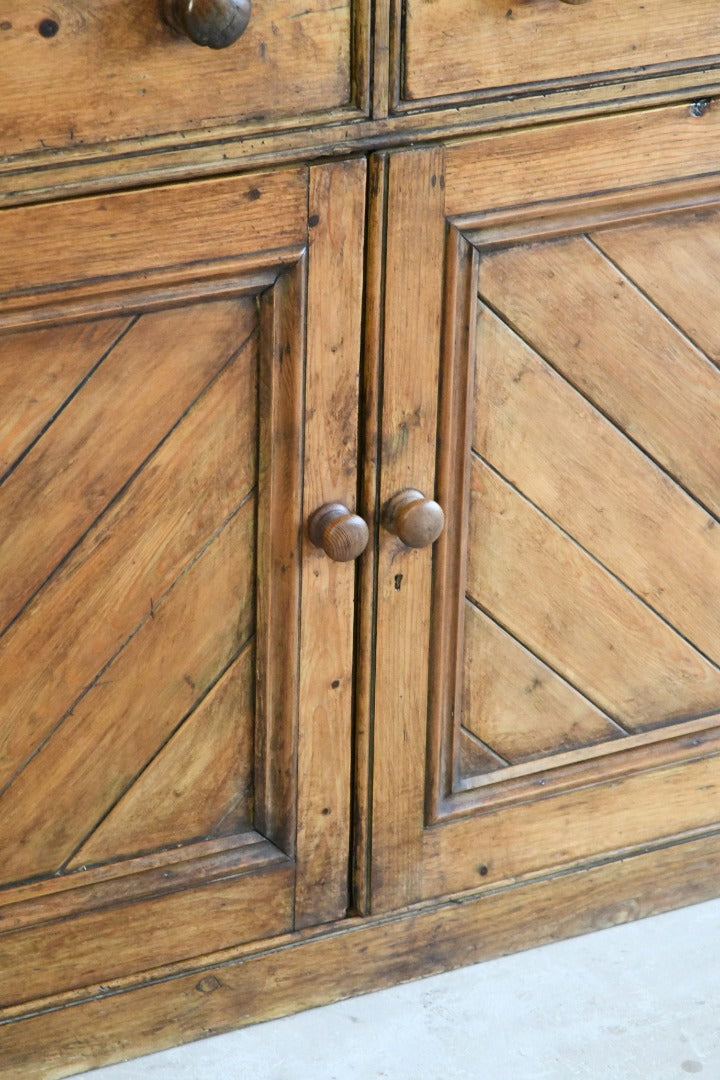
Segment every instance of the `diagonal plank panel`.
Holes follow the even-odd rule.
[[[68,397],[131,323],[127,317],[53,328],[0,335],[0,475],[4,475],[17,458],[43,429]]]
[[[715,300],[720,290],[720,210],[701,211],[673,216],[648,223],[593,232],[590,239],[602,250],[716,363],[720,363],[720,327]]]
[[[461,778],[471,777],[494,771],[507,765],[507,761],[494,754],[477,739],[474,734],[460,726],[457,737],[457,770]]]
[[[109,666],[0,799],[0,848],[3,852],[0,881],[9,882],[59,869],[172,733],[175,726],[205,693],[249,637],[254,621],[254,500],[250,500],[180,579]]]
[[[465,648],[462,717],[463,725],[512,765],[544,755],[594,744],[626,734],[624,730],[473,605],[465,603]]]
[[[7,523],[0,538],[0,629],[23,605],[213,377],[256,326],[254,301],[246,299],[205,304],[144,315],[124,336],[70,404],[0,488],[0,520]]]
[[[708,596],[720,596],[720,528],[715,521],[492,313],[482,308],[478,320],[477,401],[473,438],[477,452],[709,657],[720,662],[720,606],[708,602]]]
[[[501,625],[602,709],[631,729],[638,729],[680,716],[695,716],[720,709],[720,673],[657,616],[479,459],[472,457],[468,573],[468,594]]]
[[[584,237],[508,248],[481,258],[480,295],[534,348],[689,489],[715,514],[720,516],[720,407],[720,372],[671,325]]]
[[[4,786],[143,619],[192,558],[254,485],[256,470],[256,411],[257,349],[254,337],[195,405],[181,423],[0,642],[0,699],[3,703],[3,740],[0,746],[0,783]]]
[[[220,825],[224,831],[234,831],[252,822],[252,778],[254,651],[249,645],[129,789],[68,864],[68,869],[152,850],[214,833]]]

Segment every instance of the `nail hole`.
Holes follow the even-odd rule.
[[[48,39],[53,37],[59,32],[59,26],[58,22],[49,18],[45,18],[39,24],[38,29],[41,36]]]

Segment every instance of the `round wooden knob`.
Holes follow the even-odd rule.
[[[384,506],[382,514],[382,523],[386,529],[395,535],[408,547],[421,548],[434,543],[440,535],[444,526],[444,514],[438,503],[427,498],[418,489],[405,489],[392,496]]]
[[[161,0],[161,9],[163,18],[175,31],[188,37],[197,44],[214,49],[224,48],[234,43],[242,35],[248,24],[251,13],[251,0]]]
[[[326,503],[313,512],[308,521],[308,534],[312,543],[323,550],[332,560],[343,562],[354,560],[365,550],[369,537],[369,531],[366,522],[356,514],[350,512],[346,506],[340,503]]]

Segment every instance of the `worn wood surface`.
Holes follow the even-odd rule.
[[[431,496],[434,492],[438,358],[439,354],[444,225],[443,221],[442,150],[401,154],[392,160],[388,180],[388,223],[384,310],[384,357],[381,425],[380,506],[403,487],[418,487]],[[374,749],[376,766],[373,782],[373,911],[380,911],[419,899],[418,859],[424,810],[425,734],[421,719],[426,707],[428,680],[426,659],[430,632],[429,605],[433,549],[408,550],[395,536],[382,529],[378,548]],[[428,212],[418,215],[418,205]]]
[[[271,941],[256,957],[231,952],[211,957],[187,974],[168,972],[151,986],[131,985],[81,997],[73,1007],[20,1018],[16,1024],[0,1027],[0,1075],[5,1080],[25,1080],[29,1072],[40,1080],[56,1080],[73,1072],[237,1027],[473,962],[609,926],[715,896],[717,892],[716,866],[720,851],[717,835],[663,848],[617,862],[499,890],[462,902],[401,914],[382,920],[354,920],[318,937],[299,935]]]
[[[199,47],[171,30],[161,19],[159,5],[136,3],[119,6],[107,0],[80,3],[60,0],[45,20],[29,0],[12,0],[3,7],[3,29],[0,33],[0,66],[4,73],[5,113],[0,144],[2,156],[59,147],[91,145],[124,138],[173,133],[173,138],[240,118],[254,118],[256,130],[282,122],[283,117],[328,112],[351,104],[351,82],[367,82],[367,72],[352,72],[353,5],[319,0],[310,8],[295,0],[282,0],[271,5],[264,0],[255,0],[249,26],[239,43],[219,52]],[[355,16],[368,22],[362,3]]]
[[[301,927],[340,918],[348,908],[348,862],[350,843],[355,562],[336,563],[305,538],[303,555],[298,746],[298,861],[296,895],[296,926]],[[305,394],[305,464],[303,502],[306,517],[318,505],[340,499],[355,508],[357,493],[361,308],[365,203],[365,162],[360,160],[311,169],[309,198],[310,234],[308,281],[308,335]]]
[[[691,66],[693,60],[720,52],[720,25],[712,0],[646,0],[642,3],[626,3],[621,0],[594,0],[586,5],[561,4],[554,0],[509,4],[492,2],[477,4],[467,0],[451,0],[439,6],[412,0],[405,6],[403,23],[404,71],[403,97],[411,100],[463,94],[499,87],[506,90],[536,82],[580,82],[590,76],[613,75],[624,70]]]

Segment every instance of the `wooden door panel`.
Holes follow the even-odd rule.
[[[27,973],[22,986],[6,986],[2,1006],[152,971],[235,945],[340,917],[346,912],[350,803],[350,709],[354,568],[329,562],[305,537],[302,499],[353,501],[356,452],[364,200],[364,163],[352,162],[184,186],[180,204],[177,187],[80,200],[72,207],[9,211],[0,224],[0,380],[12,411],[0,431],[4,467],[0,480],[0,794],[0,967]],[[323,678],[299,685],[303,657],[314,657],[324,609],[342,612],[344,631],[323,642]],[[24,225],[43,232],[50,258],[39,262],[31,242],[12,263],[13,239]],[[303,458],[305,410],[324,419],[306,481]],[[338,741],[332,758],[322,754],[319,716]],[[80,233],[78,250],[62,259],[59,252],[69,227]],[[329,272],[335,281],[332,319],[324,319]],[[306,574],[307,609],[300,608],[302,574]],[[327,397],[343,404],[342,415],[327,407]],[[275,210],[257,210],[270,194]],[[217,242],[208,234],[222,221]]]
[[[404,482],[438,498],[446,513],[446,530],[432,551],[409,551],[381,529],[378,567],[373,848],[369,877],[374,910],[542,873],[716,828],[720,819],[720,627],[714,597],[720,594],[718,450],[720,385],[710,317],[696,313],[697,295],[712,295],[720,270],[720,250],[713,235],[720,196],[718,175],[684,179],[672,147],[697,137],[700,154],[707,132],[692,132],[679,110],[667,110],[623,142],[624,118],[574,125],[557,191],[551,169],[559,133],[498,136],[425,152],[390,155],[387,181],[389,286],[384,310],[385,355],[381,417],[381,502]],[[398,427],[403,371],[414,365],[437,391],[436,404],[418,414],[410,437]],[[395,589],[417,586],[432,559],[432,596],[417,609],[412,633],[397,626]],[[418,260],[429,278],[421,286],[425,324],[441,328],[441,342],[409,325],[396,306],[419,275]],[[664,174],[643,185],[639,168],[663,131],[670,140]],[[409,253],[409,222],[423,221],[423,261]],[[394,819],[404,813],[402,850],[382,811],[394,799]],[[403,450],[436,444],[435,461]],[[682,280],[685,261],[692,262],[692,291]],[[402,654],[404,681],[391,681]],[[528,181],[524,203],[517,165]]]

